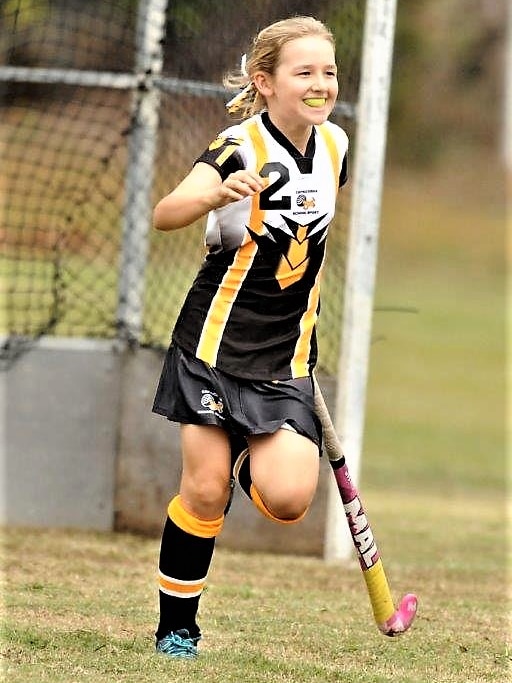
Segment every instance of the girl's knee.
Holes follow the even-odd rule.
[[[274,521],[284,523],[294,523],[302,520],[306,514],[310,506],[312,497],[303,495],[290,493],[289,495],[266,495],[262,493],[253,485],[251,492],[251,496],[255,505],[259,510],[263,514]]]
[[[220,479],[198,478],[194,479],[182,479],[182,483],[180,489],[180,493],[186,507],[194,514],[203,519],[210,519],[218,517],[223,511],[226,506],[230,492],[229,481],[225,481]]]

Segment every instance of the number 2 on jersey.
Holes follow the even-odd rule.
[[[272,198],[281,188],[289,182],[290,178],[288,168],[280,162],[269,162],[264,164],[259,174],[264,178],[268,178],[272,172],[280,174],[278,179],[273,182],[260,193],[260,199],[259,203],[262,210],[289,210],[291,207],[291,196],[284,195],[278,199]]]

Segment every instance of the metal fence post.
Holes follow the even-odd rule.
[[[118,304],[118,329],[119,338],[130,342],[139,340],[143,322],[145,274],[148,252],[148,241],[152,210],[152,191],[159,116],[160,92],[154,81],[161,76],[163,61],[162,41],[164,36],[166,11],[168,0],[140,0],[136,28],[136,72],[138,79],[138,87],[134,93],[132,120],[128,145],[128,156],[125,189],[125,201]]]
[[[367,0],[363,43],[362,70],[358,109],[358,118],[348,252],[347,272],[345,286],[342,338],[337,377],[337,394],[335,423],[353,480],[358,482],[363,435],[376,263],[388,113],[388,108],[396,11],[396,0]],[[347,560],[352,553],[352,543],[344,517],[344,512],[333,478],[330,478],[328,497],[324,558],[328,561]]]

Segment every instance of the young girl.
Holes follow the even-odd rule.
[[[156,650],[169,656],[195,657],[201,633],[196,621],[198,605],[230,496],[234,461],[236,478],[261,513],[278,523],[289,524],[302,520],[313,498],[318,481],[321,428],[314,411],[312,373],[317,357],[315,326],[319,309],[319,287],[329,223],[334,216],[337,191],[346,180],[347,136],[341,128],[327,121],[337,98],[338,88],[333,36],[322,23],[311,17],[294,17],[272,24],[258,34],[237,78],[232,75],[228,84],[244,89],[226,105],[242,122],[222,132],[201,155],[186,178],[154,207],[154,227],[166,231],[183,228],[207,213],[206,240],[209,251],[185,301],[174,329],[155,399],[153,411],[181,424],[182,474],[179,493],[171,500],[162,537],[159,567],[160,620],[156,634]]]

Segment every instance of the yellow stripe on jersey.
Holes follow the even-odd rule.
[[[259,172],[268,160],[268,155],[265,143],[258,126],[257,122],[253,120],[247,127],[254,149],[256,156],[256,170]],[[260,207],[259,194],[255,194],[252,199],[251,212],[249,220],[249,228],[260,235],[264,232],[263,221],[265,213]]]
[[[215,366],[220,345],[231,310],[240,289],[250,269],[259,246],[252,240],[247,232],[244,242],[237,252],[233,262],[227,270],[211,303],[203,328],[196,352],[196,356],[211,365]],[[252,122],[247,128],[256,153],[256,168],[261,169],[267,159],[266,147],[256,122]],[[255,194],[252,199],[249,227],[258,234],[262,233],[264,212],[259,208],[259,195]]]
[[[307,308],[300,320],[300,333],[296,344],[293,358],[291,362],[292,377],[296,378],[305,376],[309,374],[309,367],[308,362],[311,350],[311,338],[314,326],[317,320],[317,315],[320,293],[320,282],[323,266],[322,262],[309,295]],[[340,161],[336,141],[326,125],[322,125],[318,127],[326,146],[332,163],[334,179],[334,197],[336,197],[339,187]],[[301,277],[307,265],[307,260],[297,271],[297,281]],[[298,257],[297,246],[295,244],[294,257]],[[296,237],[299,239],[300,229]],[[294,248],[293,242],[289,250]]]
[[[317,127],[322,136],[326,144],[333,167],[334,181],[335,187],[334,185],[335,198],[339,189],[339,177],[341,170],[341,168],[338,150],[335,140],[327,125],[324,124]]]
[[[296,344],[293,358],[291,363],[292,377],[295,378],[303,377],[309,374],[308,360],[310,355],[311,347],[311,339],[313,328],[316,323],[320,292],[320,280],[325,256],[316,277],[314,284],[309,294],[307,308],[300,321],[300,334]]]
[[[206,583],[206,576],[204,579],[189,581],[175,579],[164,574],[160,570],[158,578],[159,589],[164,593],[176,597],[188,598],[199,596],[202,592]]]
[[[308,253],[307,226],[298,226],[296,238],[291,239],[287,255],[282,257],[276,273],[276,278],[281,289],[288,287],[301,279],[306,269],[308,262]]]
[[[227,146],[223,151],[216,159],[215,162],[218,166],[222,166],[224,163],[238,147],[238,144],[233,144]]]
[[[228,321],[231,310],[240,289],[249,271],[258,248],[256,243],[250,242],[240,247],[231,266],[227,270],[217,292],[213,298],[203,328],[196,351],[196,356],[200,359],[212,366],[216,366],[217,356],[225,327]]]
[[[292,374],[293,377],[300,377],[309,374],[308,361],[311,349],[311,339],[312,331],[317,319],[317,315],[320,293],[320,282],[323,266],[323,261],[309,295],[307,308],[300,321],[300,334],[295,347],[294,357],[291,364]],[[340,162],[338,150],[334,137],[325,124],[318,127],[326,146],[332,163],[334,180],[334,196],[336,197],[339,187]]]

